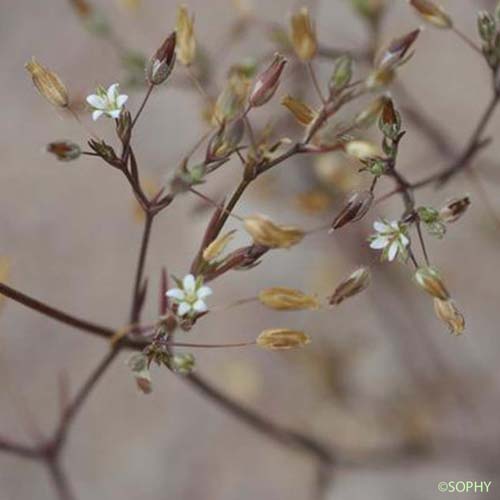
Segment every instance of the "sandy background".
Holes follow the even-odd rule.
[[[309,432],[355,457],[363,456],[360,450],[392,447],[411,432],[426,432],[430,413],[434,454],[384,465],[375,458],[360,468],[340,467],[328,497],[332,499],[441,499],[436,487],[438,480],[493,480],[491,499],[499,496],[498,367],[499,235],[473,187],[461,176],[439,193],[430,188],[420,193],[420,203],[439,204],[451,195],[470,191],[474,205],[463,221],[452,227],[444,241],[429,241],[432,258],[442,270],[467,320],[467,334],[453,339],[433,316],[431,302],[411,284],[402,266],[386,266],[377,272],[371,291],[333,311],[280,315],[252,305],[207,317],[190,335],[208,342],[251,339],[263,328],[277,326],[303,327],[314,337],[310,349],[285,355],[253,350],[197,352],[198,370],[217,385],[277,421]],[[63,137],[83,143],[85,136],[77,123],[57,113],[35,93],[22,65],[33,55],[59,72],[74,95],[86,96],[99,83],[108,84],[120,79],[119,63],[112,48],[86,33],[65,0],[1,0],[0,5],[0,102],[0,254],[12,258],[11,285],[62,309],[106,325],[119,326],[125,323],[141,228],[134,219],[132,198],[125,181],[116,172],[89,158],[64,166],[43,152],[46,143]],[[297,500],[311,498],[314,471],[310,458],[267,440],[212,405],[164,370],[154,370],[154,392],[147,397],[138,393],[122,356],[110,369],[77,419],[64,454],[64,465],[79,499],[243,500],[253,498]],[[107,345],[9,301],[0,318],[0,434],[29,444],[34,441],[33,426],[47,436],[55,427],[59,410],[58,379],[67,376],[72,394],[99,361]],[[488,74],[479,58],[455,37],[428,27],[420,38],[414,60],[400,72],[403,81],[422,109],[444,128],[458,148],[465,142],[489,98]],[[280,284],[325,294],[351,269],[373,257],[358,244],[369,232],[375,213],[341,237],[315,236],[293,251],[272,253],[254,272],[228,274],[214,285],[213,305],[254,295],[261,287]],[[199,98],[187,85],[158,91],[136,132],[137,148],[144,174],[161,182],[203,131]],[[154,292],[161,265],[182,276],[195,252],[209,213],[197,213],[198,200],[186,197],[158,218],[146,269]],[[291,199],[313,183],[312,160],[299,160],[272,174],[246,195],[237,212],[263,211],[281,221],[312,227],[329,220],[334,212],[312,217],[296,211]],[[140,11],[127,10],[118,0],[98,3],[110,16],[122,37],[133,47],[150,54],[174,22],[176,1],[144,0]],[[220,45],[229,22],[236,17],[229,0],[196,0],[188,4],[196,13],[198,38],[223,61],[221,71],[242,56],[269,51],[270,43],[254,31],[244,43]],[[0,500],[51,499],[55,494],[42,465],[0,454]],[[362,25],[343,0],[315,1],[319,38],[326,44],[361,48],[367,37]],[[417,129],[408,124],[400,168],[414,181],[450,161],[439,157]],[[394,2],[384,24],[383,36],[387,39],[421,24],[403,0]],[[462,28],[474,37],[476,9],[495,2],[442,0]],[[280,22],[298,2],[253,0],[259,15]],[[215,197],[236,183],[240,167],[234,162],[203,189]],[[487,188],[498,211],[498,174],[477,161]],[[398,199],[383,206],[379,213],[395,216],[401,211]],[[479,159],[498,162],[499,146],[494,143]],[[156,296],[151,292],[145,317],[155,320]],[[101,119],[94,129],[109,138],[109,123]],[[129,90],[131,109],[140,102],[141,91]],[[429,407],[429,396],[443,398],[445,403]],[[500,124],[498,115],[488,129],[493,135]],[[331,65],[324,64],[320,73],[327,78]]]

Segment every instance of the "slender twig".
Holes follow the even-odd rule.
[[[452,26],[452,31],[460,38],[471,48],[478,53],[483,57],[483,54],[481,48],[467,35],[455,26]]]
[[[425,243],[422,232],[420,220],[416,220],[416,227],[418,236],[422,250],[427,267],[430,263]]]
[[[51,460],[47,460],[46,464],[56,490],[59,500],[75,500],[75,497],[69,485],[67,476],[62,469],[60,463],[55,459]]]
[[[327,100],[324,96],[318,81],[317,76],[311,61],[307,61],[307,69],[314,87],[319,98],[323,104],[326,104]]]

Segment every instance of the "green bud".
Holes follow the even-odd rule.
[[[381,160],[374,160],[368,167],[368,171],[373,175],[376,177],[380,177],[381,176],[385,173],[386,169],[385,163]]]
[[[329,89],[332,94],[341,90],[347,85],[348,85],[352,77],[352,71],[353,63],[351,57],[348,55],[343,55],[338,58],[335,62],[334,69],[331,77],[329,83]]]
[[[491,43],[494,38],[496,34],[496,25],[494,17],[490,13],[486,11],[479,11],[477,20],[478,30],[481,39],[486,43]]]

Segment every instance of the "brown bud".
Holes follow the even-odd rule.
[[[348,200],[345,206],[335,218],[332,224],[332,231],[341,227],[349,223],[358,221],[367,213],[370,208],[373,201],[373,195],[370,191],[364,190],[366,191],[358,191],[353,193]]]
[[[338,285],[328,302],[332,305],[337,305],[348,298],[358,294],[364,290],[369,286],[371,279],[371,275],[370,270],[366,267],[361,267],[352,273],[348,278]]]
[[[437,317],[449,326],[450,332],[454,335],[460,335],[465,330],[465,320],[462,314],[458,310],[453,300],[449,299],[445,300],[434,298],[434,309]]]
[[[452,20],[442,7],[428,0],[409,0],[409,3],[414,7],[421,17],[436,27],[441,28],[447,29],[451,28],[453,24]]]
[[[417,284],[425,291],[432,296],[442,300],[446,300],[449,298],[449,294],[437,270],[430,267],[417,268],[414,277]]]
[[[375,68],[378,70],[392,70],[404,63],[409,50],[416,40],[421,30],[417,29],[401,37],[394,39],[386,46],[381,50],[375,61]]]
[[[310,309],[315,310],[319,309],[320,305],[318,301],[315,297],[305,294],[301,291],[285,287],[272,287],[260,291],[258,298],[260,302],[271,309],[280,310],[303,310]]]
[[[69,100],[67,90],[65,86],[57,74],[49,70],[40,64],[33,57],[32,60],[26,63],[25,67],[30,74],[31,74],[33,83],[41,95],[47,99],[53,106],[64,108],[68,106]]]
[[[291,31],[290,36],[292,44],[297,55],[302,61],[309,61],[315,56],[317,49],[317,43],[315,31],[309,15],[308,9],[306,7],[302,7],[299,12],[291,16]]]
[[[146,68],[146,76],[149,83],[153,85],[157,85],[163,83],[169,76],[175,64],[176,54],[175,50],[176,46],[176,33],[174,32],[168,36],[163,43],[150,60]]]
[[[301,229],[290,226],[279,226],[266,217],[261,215],[256,215],[245,218],[244,222],[244,226],[246,230],[252,237],[255,243],[271,248],[289,248],[299,243],[303,238],[305,234]]]
[[[447,223],[452,223],[459,219],[467,210],[470,204],[470,200],[469,196],[462,196],[464,197],[451,199],[440,209],[439,214],[441,220]]]
[[[256,340],[257,345],[265,349],[274,350],[287,350],[299,347],[301,347],[310,343],[310,337],[306,334],[304,332],[292,330],[284,328],[278,328],[274,329],[263,330]]]
[[[271,99],[275,93],[280,83],[280,78],[287,61],[285,57],[277,53],[269,67],[260,74],[254,82],[249,98],[249,103],[251,107],[258,107],[263,105]]]
[[[58,160],[63,161],[71,161],[77,159],[81,154],[81,149],[78,144],[68,141],[64,140],[64,141],[53,142],[47,145],[47,151],[56,156]]]

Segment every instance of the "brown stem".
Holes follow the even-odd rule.
[[[47,460],[46,462],[50,475],[58,496],[59,500],[75,500],[75,496],[72,491],[69,485],[67,477],[57,460]]]

